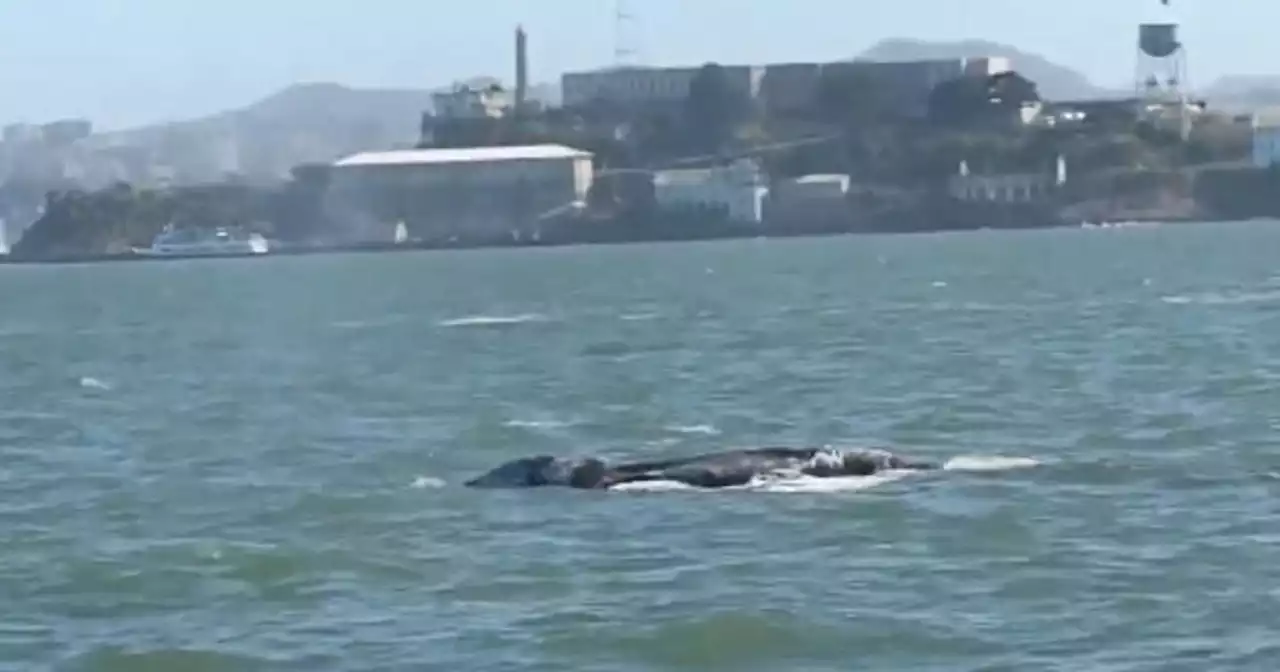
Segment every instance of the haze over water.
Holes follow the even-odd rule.
[[[1258,224],[886,237],[42,267],[0,267],[0,521],[6,536],[0,559],[0,669],[119,670],[1211,670],[1274,670],[1280,609],[1280,411],[1280,227]],[[812,484],[745,492],[464,491],[458,483],[507,459],[541,452],[643,458],[782,441],[883,446],[956,465],[956,470],[822,488]]]

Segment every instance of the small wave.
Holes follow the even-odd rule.
[[[330,324],[331,328],[342,330],[363,330],[380,328],[392,325],[400,321],[400,318],[386,317],[386,318],[367,320],[349,320],[337,321]]]
[[[977,472],[1004,471],[1032,468],[1041,465],[1040,461],[1030,458],[987,456],[961,456],[949,460],[943,465],[943,469],[949,471]]]
[[[512,428],[535,429],[552,429],[569,427],[576,424],[570,421],[552,420],[529,420],[513,419],[502,423],[506,427]]]
[[[79,380],[79,384],[80,388],[107,391],[112,389],[111,385],[99,379],[91,377],[81,377]]]
[[[622,321],[648,321],[657,319],[661,316],[653,311],[649,313],[624,314],[619,317]]]
[[[944,288],[948,286],[948,283],[944,281],[935,281],[932,283],[932,287],[937,288]]]
[[[1012,304],[997,304],[967,301],[969,302],[937,302],[924,305],[930,310],[975,313],[1002,312],[1025,312],[1036,309],[1032,306]]]
[[[470,316],[446,320],[439,322],[439,326],[448,328],[455,327],[512,325],[526,323],[546,321],[546,316],[538,314],[523,314],[510,316],[488,316],[484,315]]]
[[[1161,297],[1162,302],[1177,305],[1229,305],[1271,302],[1280,301],[1280,290],[1270,290],[1272,291],[1227,293],[1209,292],[1191,295],[1177,295]]]
[[[720,430],[712,425],[703,424],[697,425],[674,425],[665,427],[665,431],[681,434],[716,436],[721,434]]]

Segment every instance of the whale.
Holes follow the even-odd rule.
[[[909,459],[881,449],[840,450],[827,447],[758,447],[708,453],[673,459],[612,464],[595,457],[578,458],[537,455],[511,460],[465,482],[465,488],[506,489],[552,487],[593,490],[605,490],[628,483],[660,481],[675,482],[698,488],[714,489],[747,485],[759,477],[793,474],[822,478],[871,475],[888,470],[932,470],[940,467],[928,461]]]

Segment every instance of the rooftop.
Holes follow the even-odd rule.
[[[561,145],[539,145],[398,150],[363,152],[340,159],[334,163],[335,167],[413,165],[508,161],[517,160],[544,160],[590,158],[592,153]]]

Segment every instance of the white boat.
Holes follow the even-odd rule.
[[[232,256],[269,253],[270,248],[267,239],[257,233],[237,234],[220,227],[212,230],[202,229],[175,229],[170,226],[157,235],[149,248],[134,248],[134,252],[141,255],[158,256]]]

